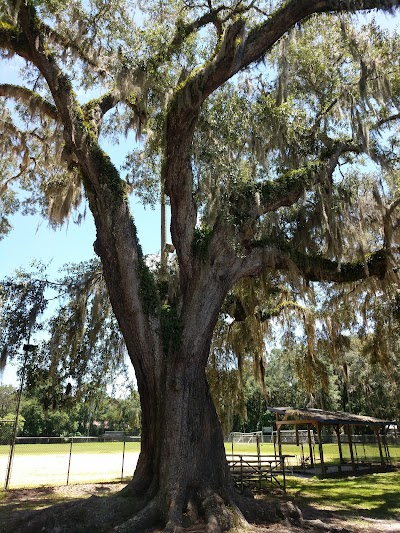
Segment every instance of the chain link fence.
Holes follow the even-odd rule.
[[[0,419],[0,446],[3,445],[10,445],[10,444],[12,440],[14,421],[13,419]]]
[[[0,479],[8,480],[8,489],[71,484],[120,481],[132,478],[140,451],[140,440],[136,437],[109,435],[98,437],[17,437],[11,464],[10,460],[11,446],[8,434],[0,438]]]

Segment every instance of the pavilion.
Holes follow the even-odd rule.
[[[323,429],[331,428],[336,434],[340,461],[334,470],[339,473],[348,472],[355,473],[361,470],[377,468],[386,469],[391,467],[391,461],[386,436],[387,430],[395,422],[366,416],[356,415],[350,413],[337,411],[328,411],[317,409],[297,409],[290,407],[268,407],[268,410],[276,414],[276,439],[280,456],[282,456],[282,439],[281,433],[283,426],[294,426],[296,444],[299,445],[299,428],[306,427],[310,458],[310,466],[317,470],[316,459],[312,443],[312,434],[315,430],[319,453],[319,463],[318,473],[324,478],[328,473],[328,467],[330,471],[329,474],[334,473],[330,467],[324,461],[323,445],[324,441]],[[374,463],[358,462],[358,457],[355,458],[353,436],[355,427],[370,427],[374,436],[379,451],[380,461]],[[346,462],[343,455],[342,445],[344,436],[347,437],[350,455],[350,464]]]

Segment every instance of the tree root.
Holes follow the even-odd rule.
[[[251,498],[240,496],[236,498],[236,502],[246,520],[250,522],[263,523],[274,523],[285,522],[294,525],[301,525],[303,521],[301,510],[290,501],[283,501],[271,499],[267,501],[265,500],[258,500]]]
[[[115,528],[113,529],[117,533],[126,533],[139,532],[149,527],[157,525],[161,521],[162,517],[162,508],[160,503],[159,498],[155,498],[148,504],[138,513],[133,517],[123,523]]]
[[[215,493],[209,493],[202,502],[202,510],[207,524],[206,529],[206,533],[219,533],[224,531],[228,531],[234,527],[243,529],[248,525],[241,512],[231,500],[228,505],[221,496]]]
[[[240,510],[229,495],[221,495],[211,490],[202,490],[201,493],[194,493],[184,508],[182,494],[170,494],[166,497],[162,497],[161,493],[149,503],[138,513],[113,529],[117,533],[139,533],[153,526],[165,524],[163,533],[182,533],[192,526],[202,524],[202,530],[206,533],[221,533],[235,529],[242,532],[248,530],[248,524]],[[165,508],[166,498],[170,503]]]
[[[230,530],[244,532],[250,529],[249,522],[264,523],[284,522],[301,526],[303,521],[299,509],[290,502],[283,502],[278,500],[262,501],[244,497],[230,490],[220,492],[204,488],[198,491],[192,491],[187,502],[183,503],[183,491],[173,495],[160,492],[151,500],[144,495],[140,498],[124,497],[120,494],[102,498],[95,496],[82,501],[60,504],[41,511],[33,511],[26,514],[14,525],[12,530],[3,533],[66,533],[112,533],[140,533],[152,527],[164,527],[163,533],[182,533],[194,526],[207,533],[222,533]]]

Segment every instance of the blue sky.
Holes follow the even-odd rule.
[[[79,226],[72,221],[56,230],[50,228],[48,221],[39,216],[25,216],[18,214],[11,218],[13,229],[0,243],[0,280],[20,267],[28,268],[34,259],[39,259],[45,263],[50,263],[50,273],[55,274],[66,262],[77,262],[94,257],[93,244],[96,237],[94,224],[91,212],[87,210],[86,218]],[[160,209],[143,208],[139,203],[133,203],[133,213],[138,229],[139,238],[145,254],[160,252]]]

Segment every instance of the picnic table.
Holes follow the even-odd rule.
[[[283,455],[279,456],[271,455],[227,455],[228,464],[231,472],[232,477],[236,485],[243,491],[245,487],[262,489],[263,481],[278,485],[285,493],[286,489],[286,483],[285,460],[290,457],[295,457],[292,455]],[[278,480],[278,476],[283,478]]]

